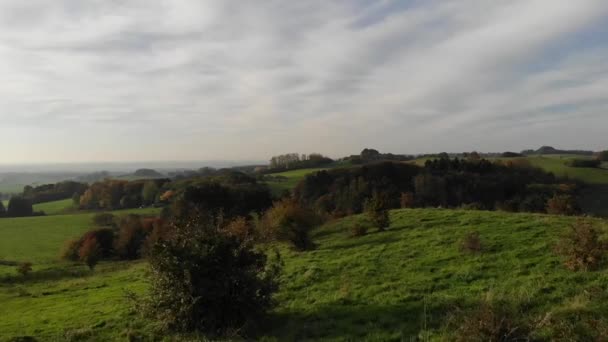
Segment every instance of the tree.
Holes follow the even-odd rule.
[[[365,211],[368,217],[372,222],[378,229],[379,231],[383,231],[390,226],[390,220],[386,196],[382,195],[378,192],[374,192],[373,196],[366,201],[365,206]]]
[[[159,191],[159,189],[155,181],[147,181],[144,185],[142,191],[142,197],[144,204],[149,204],[147,205],[154,203],[155,200]]]
[[[79,253],[79,259],[83,262],[88,266],[90,270],[93,270],[101,258],[101,250],[96,238],[92,237],[85,239],[80,248]]]
[[[311,211],[301,206],[292,199],[287,198],[274,203],[273,207],[268,210],[264,215],[262,222],[262,229],[266,239],[273,239],[290,242],[294,248],[301,251],[314,248],[314,244],[310,237],[310,232],[318,221],[316,215]]]
[[[608,150],[606,150],[599,153],[598,158],[601,161],[608,162]]]
[[[277,289],[278,264],[268,267],[266,254],[255,251],[252,245],[233,236],[224,234],[214,218],[206,214],[201,214],[189,221],[174,225],[172,238],[158,242],[152,249],[149,258],[151,268],[149,306],[152,315],[157,318],[164,329],[181,332],[190,332],[197,331],[214,336],[222,335],[229,331],[239,329],[248,323],[259,319],[273,304],[271,296]]]
[[[8,206],[7,212],[7,216],[12,217],[18,217],[33,216],[33,210],[32,203],[28,200],[22,197],[15,196],[10,199]]]

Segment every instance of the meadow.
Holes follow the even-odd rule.
[[[503,298],[513,303],[521,303],[525,309],[524,316],[533,318],[549,316],[554,320],[569,318],[572,324],[589,317],[600,318],[608,314],[608,301],[604,300],[608,275],[608,271],[577,273],[566,270],[552,249],[559,236],[576,218],[532,214],[432,209],[404,209],[391,212],[392,226],[385,232],[370,231],[366,236],[351,238],[352,226],[369,224],[364,216],[358,215],[330,222],[316,229],[313,235],[317,249],[305,252],[295,252],[283,245],[273,246],[280,250],[285,264],[280,289],[276,296],[277,306],[259,339],[269,341],[318,340],[344,341],[361,340],[395,341],[422,338],[432,340],[451,338],[454,329],[445,323],[456,313],[476,306],[485,297]],[[45,269],[35,270],[27,279],[12,273],[0,278],[0,336],[4,338],[28,335],[41,339],[123,340],[136,337],[152,338],[155,327],[136,313],[125,298],[125,290],[146,293],[146,262],[104,262],[92,273],[80,265],[55,261],[58,246],[50,242],[30,247],[31,236],[48,236],[58,243],[85,229],[88,214],[43,217],[29,228],[0,220],[0,242],[10,235],[21,237],[0,246],[7,258],[18,259],[34,255],[36,259],[49,261]],[[463,237],[471,231],[479,231],[485,251],[480,255],[463,254],[459,247]],[[541,336],[554,334],[549,324],[536,332]],[[595,224],[605,232],[608,227],[607,221],[595,219]],[[71,221],[77,228],[66,229]],[[45,272],[56,276],[44,278]]]
[[[53,262],[57,260],[60,248],[67,239],[77,237],[92,227],[92,218],[96,213],[78,213],[66,215],[58,215],[12,218],[0,218],[0,260],[27,261],[37,264]],[[153,214],[158,213],[158,208],[148,208],[144,209],[137,209],[114,211],[115,215],[126,215],[130,213],[143,214]],[[59,205],[50,201],[55,207]]]
[[[284,177],[284,179],[267,181],[266,182],[270,188],[273,195],[279,195],[286,191],[290,191],[308,174],[327,169],[328,168],[309,168],[307,169],[301,169],[283,172],[277,173],[269,174],[269,176],[276,177]]]

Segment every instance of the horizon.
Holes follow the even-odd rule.
[[[0,86],[1,134],[4,138],[3,164],[45,163],[122,162],[138,160],[266,160],[269,156],[297,151],[306,153],[317,151],[336,158],[370,146],[395,153],[489,150],[522,150],[528,147],[550,144],[597,150],[606,149],[605,129],[608,125],[608,67],[605,62],[608,52],[608,6],[600,0],[567,1],[521,0],[504,3],[469,0],[464,2],[420,1],[343,2],[333,1],[247,3],[227,1],[84,3],[71,0],[52,1],[5,1],[0,4],[0,69],[6,81]]]

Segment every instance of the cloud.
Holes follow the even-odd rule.
[[[606,90],[608,86],[607,43],[596,37],[608,32],[608,6],[602,0],[521,0],[494,2],[476,0],[454,1],[168,1],[123,0],[109,1],[15,1],[0,2],[0,72],[4,81],[0,86],[0,132],[5,138],[6,161],[39,161],[197,159],[265,159],[274,153],[319,151],[342,157],[368,146],[399,153],[470,150],[515,150],[547,144],[576,148],[604,148],[604,134],[594,128],[574,139],[563,132],[608,124]]]

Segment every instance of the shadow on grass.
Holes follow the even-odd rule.
[[[0,276],[0,284],[31,284],[35,283],[79,278],[116,271],[128,268],[130,265],[124,262],[108,262],[99,266],[93,271],[89,270],[85,265],[79,264],[67,264],[33,271],[24,276],[15,272],[15,274],[8,274]]]
[[[350,340],[354,341],[374,339],[385,341],[415,340],[422,330],[431,328],[438,329],[444,324],[447,313],[453,310],[457,302],[427,303],[425,306],[423,298],[418,300],[394,305],[363,305],[343,303],[337,303],[321,307],[313,311],[277,313],[272,315],[268,320],[273,323],[267,329],[266,337],[283,341],[320,340]]]

